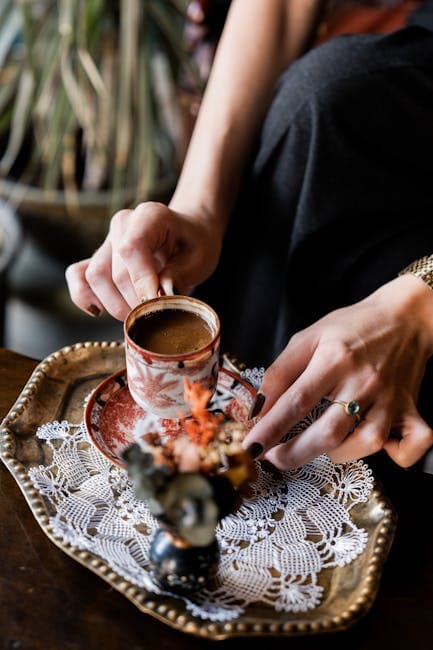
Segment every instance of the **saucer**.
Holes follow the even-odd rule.
[[[126,369],[122,369],[101,382],[91,393],[84,410],[84,420],[86,429],[93,444],[104,456],[117,465],[125,467],[122,455],[123,449],[140,440],[135,438],[134,431],[139,430],[142,435],[159,429],[166,436],[176,436],[181,430],[180,420],[160,418],[151,414],[135,403],[128,389]],[[229,419],[241,422],[247,422],[249,412],[256,395],[255,389],[237,374],[220,366],[219,370],[216,391],[209,405],[209,410],[222,413]]]

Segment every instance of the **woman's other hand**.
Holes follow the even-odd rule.
[[[433,444],[433,431],[419,414],[416,405],[426,363],[433,352],[433,291],[419,279],[407,273],[388,283],[362,301],[352,306],[334,311],[294,336],[280,355],[265,373],[256,410],[262,404],[260,419],[245,439],[245,447],[258,442],[253,449],[281,470],[298,467],[325,452],[335,462],[343,462],[364,457],[384,449],[397,464],[407,467],[418,461]],[[355,400],[361,405],[361,418],[358,424],[354,415],[348,415],[341,404],[333,404],[310,426],[292,440],[279,444],[287,432],[307,415],[324,398],[348,402]]]

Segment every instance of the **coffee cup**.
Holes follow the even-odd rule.
[[[125,351],[128,388],[133,399],[142,408],[161,418],[178,419],[181,413],[188,415],[189,406],[184,397],[185,378],[191,383],[198,381],[213,394],[217,384],[219,365],[220,341],[220,323],[216,312],[204,302],[191,297],[174,295],[157,297],[138,305],[129,313],[124,322]]]

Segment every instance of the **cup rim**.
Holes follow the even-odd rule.
[[[164,361],[192,361],[201,356],[207,351],[212,349],[216,344],[220,336],[220,331],[221,327],[219,317],[215,310],[209,305],[203,301],[189,296],[179,295],[168,295],[164,296],[159,296],[148,300],[135,306],[128,314],[124,320],[123,325],[124,336],[126,343],[138,353],[149,358]],[[203,347],[190,353],[176,354],[163,354],[151,351],[138,345],[129,335],[128,330],[130,319],[145,305],[159,302],[163,303],[174,299],[180,299],[185,300],[194,304],[199,304],[211,312],[214,317],[216,325],[216,332],[210,342]]]

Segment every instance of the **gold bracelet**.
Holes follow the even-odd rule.
[[[410,273],[418,277],[424,281],[432,290],[433,288],[433,255],[425,256],[415,261],[409,265],[399,272],[399,276],[408,273]]]

